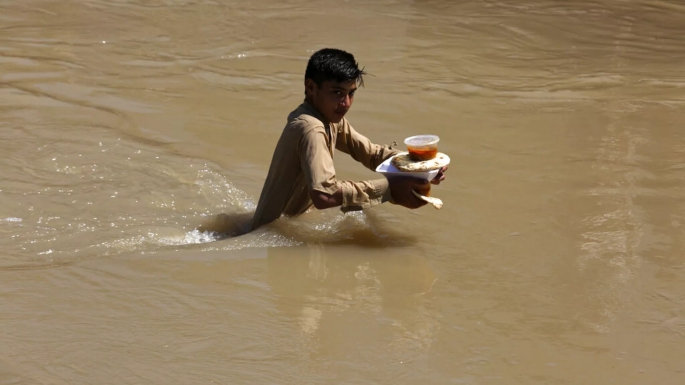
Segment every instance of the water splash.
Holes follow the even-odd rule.
[[[223,208],[230,207],[242,211],[252,211],[256,210],[256,205],[251,197],[243,191],[233,185],[226,177],[211,169],[205,164],[203,168],[197,172],[197,179],[195,183],[200,189],[200,191],[205,198],[216,207]]]

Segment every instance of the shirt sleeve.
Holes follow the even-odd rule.
[[[381,179],[358,182],[352,182],[346,181],[340,182],[343,193],[343,202],[341,208],[343,212],[362,210],[387,201],[391,201],[391,195],[387,179],[383,178]]]
[[[323,127],[318,127],[304,132],[300,146],[300,164],[303,171],[305,180],[309,190],[316,190],[328,194],[334,194],[339,188],[336,178],[333,160],[329,148],[328,139]]]
[[[345,212],[365,209],[390,200],[391,197],[387,179],[383,178],[375,180],[357,182],[347,181],[338,181],[335,174],[335,170],[326,134],[322,129],[311,130],[303,135],[300,147],[300,158],[301,166],[308,189],[322,192],[331,195],[341,189],[343,198],[341,211]]]
[[[354,159],[373,171],[384,161],[388,158],[400,152],[400,151],[389,146],[383,146],[372,143],[369,139],[355,131],[346,119],[343,119],[340,124],[336,145],[337,149],[348,154]]]

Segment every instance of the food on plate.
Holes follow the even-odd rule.
[[[444,153],[438,153],[433,159],[421,161],[413,161],[408,153],[400,153],[392,158],[391,162],[398,170],[408,172],[422,172],[429,171],[441,168],[449,164],[451,159]]]
[[[405,141],[408,151],[397,154],[391,158],[384,161],[376,170],[384,173],[389,177],[402,174],[418,178],[431,180],[437,176],[440,170],[449,165],[450,159],[446,154],[438,152],[437,145],[440,137],[433,135],[418,135],[407,138]],[[412,193],[418,198],[432,205],[437,209],[443,208],[443,203],[441,199],[435,197],[431,197],[431,184],[417,185]]]

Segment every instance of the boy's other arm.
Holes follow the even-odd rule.
[[[362,164],[369,169],[373,171],[384,161],[388,158],[400,152],[400,151],[389,146],[383,146],[373,143],[365,136],[355,131],[351,125],[344,119],[341,124],[343,125],[338,135],[336,143],[336,148],[341,151],[348,154],[354,159]]]
[[[419,187],[428,184],[428,181],[419,179],[412,177],[400,177],[388,178],[388,188],[391,202],[407,208],[413,209],[421,207],[427,203],[417,198],[412,192],[412,190],[420,190]],[[316,190],[310,190],[310,197],[314,205],[318,210],[341,206],[344,200],[343,195],[343,188],[339,188],[335,193],[329,194]],[[346,184],[351,182],[342,182]]]

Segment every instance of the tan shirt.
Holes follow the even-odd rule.
[[[330,194],[342,189],[343,200],[341,208],[343,212],[365,209],[374,205],[390,200],[390,192],[386,178],[357,182],[337,180],[333,162],[334,148],[346,153],[373,171],[386,159],[400,151],[391,148],[374,144],[368,139],[354,130],[346,119],[338,123],[328,123],[319,112],[306,101],[288,116],[288,121],[277,144],[252,224],[253,230],[278,218],[282,215],[293,216],[302,214],[313,205],[309,193],[310,189]]]

